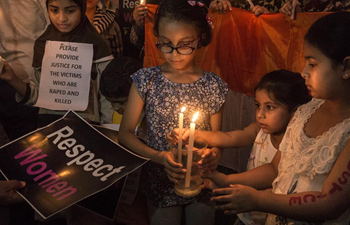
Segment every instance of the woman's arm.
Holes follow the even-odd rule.
[[[350,206],[350,202],[348,199],[350,195],[350,182],[348,182],[350,178],[350,140],[348,140],[345,147],[335,163],[331,172],[328,176],[323,186],[321,191],[312,191],[295,194],[286,195],[269,193],[258,191],[248,187],[240,185],[225,189],[217,189],[217,194],[225,194],[221,200],[230,202],[229,204],[223,205],[222,209],[227,210],[228,213],[236,213],[256,210],[259,211],[267,212],[297,220],[320,222],[327,220],[332,220],[337,218],[345,212]],[[249,202],[252,204],[243,204]],[[238,204],[243,203],[242,206]]]

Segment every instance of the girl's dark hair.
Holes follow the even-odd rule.
[[[126,97],[128,96],[131,87],[132,81],[130,76],[142,68],[142,64],[138,61],[130,57],[125,56],[121,56],[113,59],[105,68],[101,75],[100,84],[100,91],[104,96],[113,98]]]
[[[86,3],[87,5],[86,0],[69,0],[71,1],[77,4],[77,5],[80,9],[81,13],[81,20],[83,21],[85,19],[86,5]],[[46,0],[46,5],[48,8],[48,4],[54,0]]]
[[[296,110],[298,106],[306,103],[311,100],[311,96],[309,94],[304,80],[299,73],[295,73],[287,70],[276,70],[266,74],[260,81],[255,88],[255,92],[258,90],[266,90],[271,99],[273,99],[287,106],[289,112],[292,112]]]
[[[335,12],[327,15],[319,19],[314,23],[311,26],[305,36],[305,40],[312,45],[318,49],[326,56],[331,59],[334,64],[338,64],[343,63],[343,61],[346,56],[350,56],[350,44],[349,40],[350,36],[350,12]]]
[[[199,46],[207,46],[211,42],[212,36],[212,32],[211,27],[208,23],[206,17],[208,12],[207,8],[204,3],[200,2],[205,6],[199,6],[197,0],[195,5],[193,6],[189,4],[187,0],[163,0],[159,5],[156,12],[155,17],[154,32],[155,36],[160,36],[158,31],[160,22],[163,18],[169,21],[174,21],[181,22],[193,25],[198,33],[198,37],[200,37]]]

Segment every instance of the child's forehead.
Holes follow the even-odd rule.
[[[49,5],[53,3],[58,3],[66,5],[64,6],[68,6],[70,7],[75,6],[73,7],[77,6],[79,7],[77,3],[73,0],[48,0],[47,3],[47,5]]]
[[[257,101],[261,101],[275,103],[279,103],[279,102],[275,97],[275,95],[271,92],[269,92],[265,89],[257,89],[255,93],[255,100]]]

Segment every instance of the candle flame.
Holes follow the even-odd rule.
[[[197,118],[199,114],[199,112],[196,112],[193,117],[192,122],[196,122],[195,121]]]
[[[186,107],[182,107],[181,112],[182,113],[185,111]]]
[[[146,3],[146,0],[141,0],[140,3],[142,5]]]

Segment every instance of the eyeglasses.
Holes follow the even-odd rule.
[[[200,39],[199,37],[196,41],[194,46],[180,46],[174,47],[168,44],[159,43],[159,42],[158,38],[155,45],[162,53],[172,53],[175,49],[177,53],[183,55],[190,55],[196,48]]]

